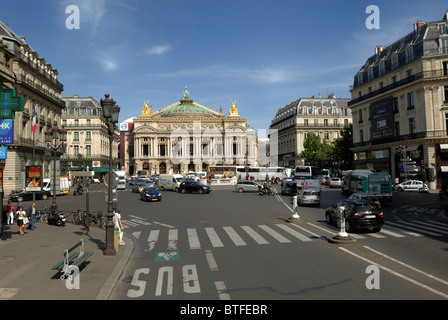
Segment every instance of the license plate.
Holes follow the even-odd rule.
[[[374,218],[377,216],[375,215],[367,215],[364,217],[369,218]]]

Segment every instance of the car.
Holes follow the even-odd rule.
[[[384,216],[380,207],[376,204],[372,202],[364,200],[351,200],[345,199],[326,209],[325,216],[327,223],[332,224],[336,224],[340,215],[339,208],[344,208],[345,226],[345,232],[351,232],[361,230],[371,230],[378,233],[384,225]]]
[[[20,192],[14,193],[9,196],[9,200],[16,202],[28,201],[33,199],[33,191],[27,191],[23,190]],[[51,192],[47,190],[43,190],[39,191],[35,191],[35,199],[38,200],[45,200],[51,197]]]
[[[146,187],[140,192],[140,196],[141,200],[148,201],[160,201],[162,200],[162,196],[161,191],[154,187]]]
[[[235,190],[236,190],[241,193],[244,192],[258,192],[258,189],[260,185],[254,181],[248,180],[246,181],[237,181],[236,185],[235,186]]]
[[[335,187],[340,188],[342,186],[342,182],[340,178],[336,177],[333,178],[332,177],[329,183],[330,187],[331,188]]]
[[[295,181],[290,180],[286,180],[282,185],[281,190],[281,194],[284,195],[293,195],[293,196],[297,194],[297,185]]]
[[[126,188],[126,182],[123,180],[119,180],[117,184],[117,190],[125,190]]]
[[[374,196],[364,193],[354,193],[347,198],[349,200],[364,200],[372,202],[376,204],[381,208],[381,204],[379,200]]]
[[[146,187],[154,187],[154,183],[148,180],[138,180],[132,187],[132,192],[136,193],[140,193]]]
[[[305,189],[303,189],[299,191],[297,198],[298,205],[313,205],[320,206],[320,197],[319,193],[315,190]]]
[[[429,192],[429,188],[428,188],[427,184],[426,184],[419,180],[410,180],[397,184],[394,188],[394,190],[402,192],[405,191],[425,192]]]
[[[201,194],[204,193],[210,193],[212,190],[212,188],[199,182],[195,181],[186,181],[181,183],[178,189],[178,191],[182,193],[190,192],[197,192]]]

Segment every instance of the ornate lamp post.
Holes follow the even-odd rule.
[[[56,166],[56,155],[59,149],[63,148],[65,145],[64,143],[67,139],[67,132],[64,128],[60,128],[55,124],[51,129],[49,129],[45,132],[46,140],[48,146],[54,155],[53,160],[53,195],[52,208],[56,209],[56,177],[57,173]]]
[[[102,107],[102,113],[104,118],[105,118],[108,129],[109,139],[109,161],[108,202],[106,229],[106,246],[104,251],[104,255],[115,255],[116,253],[114,246],[114,234],[113,211],[112,188],[112,162],[113,156],[112,152],[113,142],[113,137],[115,129],[116,124],[118,123],[120,108],[117,106],[115,101],[109,98],[110,94],[105,94],[105,100],[101,99],[100,103]]]

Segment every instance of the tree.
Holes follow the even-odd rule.
[[[340,170],[348,170],[353,168],[353,153],[350,149],[352,148],[353,144],[353,125],[349,124],[344,127],[340,132],[340,137],[334,141],[334,160],[338,162]]]
[[[313,133],[309,133],[303,144],[303,150],[300,155],[305,161],[305,163],[314,166],[320,166],[318,167],[328,166],[329,162],[331,164],[333,153],[333,146],[329,144],[324,140],[322,143],[321,139],[317,135]]]

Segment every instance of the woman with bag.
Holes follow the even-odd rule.
[[[25,226],[28,222],[27,223],[26,211],[23,210],[23,206],[19,206],[19,207],[16,213],[17,223],[17,224],[19,227],[19,233],[20,235],[24,235],[24,232]]]

